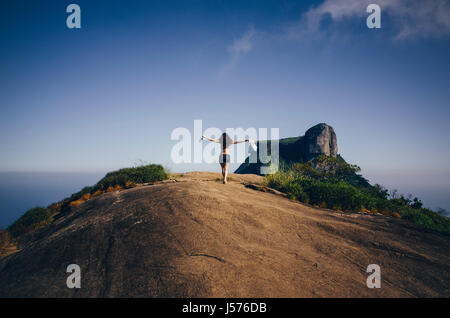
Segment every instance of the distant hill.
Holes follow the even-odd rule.
[[[307,130],[304,136],[279,139],[279,158],[281,167],[288,166],[293,163],[304,163],[320,155],[325,155],[333,157],[337,157],[338,151],[337,138],[333,128],[325,123],[320,123]],[[254,163],[249,163],[249,157],[245,161],[235,172],[239,174],[261,174],[260,169],[263,164],[261,162],[258,153],[258,162]],[[268,152],[271,153],[271,144],[268,142]],[[259,141],[257,145],[259,149]]]
[[[450,296],[450,249],[450,236],[427,230],[401,219],[377,215],[358,213],[347,213],[312,207],[290,199],[283,194],[261,186],[262,178],[254,175],[232,175],[227,185],[222,184],[218,173],[197,172],[173,175],[171,179],[103,193],[75,205],[44,227],[18,237],[18,251],[0,259],[0,297],[385,297]],[[379,264],[381,268],[382,289],[371,289],[366,286],[368,264]],[[69,289],[66,285],[68,264],[78,264],[81,269],[81,289]]]

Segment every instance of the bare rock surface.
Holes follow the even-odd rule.
[[[290,200],[279,194],[255,189],[260,187],[261,177],[254,175],[231,175],[231,181],[226,185],[219,183],[219,173],[196,172],[175,175],[174,180],[105,194],[85,202],[34,235],[33,239],[14,253],[0,259],[0,297],[385,297],[450,296],[450,237],[422,229],[405,221],[387,217],[318,209]],[[366,285],[368,264],[378,264],[381,268],[381,289],[369,289]],[[66,286],[68,264],[78,264],[81,269],[81,289],[71,289]]]
[[[333,128],[325,123],[321,123],[307,130],[304,137],[304,142],[306,161],[310,160],[316,156],[323,154],[334,157],[336,157],[338,152],[337,139],[336,135]]]

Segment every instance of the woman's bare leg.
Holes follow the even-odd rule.
[[[228,165],[230,164],[226,163],[222,163],[220,164],[222,169],[223,182],[225,185],[227,181],[228,169]]]
[[[226,184],[227,182],[228,171],[228,167],[229,163],[225,163],[224,166],[223,170],[224,168],[223,178],[224,176],[223,181],[224,179],[223,183]]]

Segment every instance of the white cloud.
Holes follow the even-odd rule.
[[[253,26],[250,26],[240,38],[234,40],[233,44],[228,47],[229,57],[228,61],[221,69],[220,73],[223,74],[227,73],[235,68],[242,56],[250,52],[253,48],[253,43],[256,33],[256,31]]]
[[[436,38],[450,36],[450,0],[325,0],[319,5],[311,8],[301,15],[300,19],[295,23],[287,25],[281,31],[282,38],[307,40],[313,38],[319,38],[327,36],[327,40],[333,39],[341,41],[351,35],[327,29],[328,33],[321,29],[321,25],[325,18],[330,18],[333,24],[337,24],[345,20],[360,19],[361,23],[355,23],[355,27],[365,27],[365,21],[369,14],[365,10],[370,3],[378,4],[381,8],[381,26],[383,31],[383,19],[388,17],[390,21],[388,33],[393,35],[393,39],[398,40],[428,38]],[[228,73],[237,66],[242,57],[253,50],[256,37],[266,40],[280,37],[280,33],[274,34],[258,31],[251,25],[240,38],[236,39],[228,48],[229,58],[219,71],[221,75]]]
[[[234,41],[233,46],[232,44],[229,48],[229,52],[232,54],[237,55],[250,52],[253,48],[253,45],[252,40],[255,34],[255,30],[253,26],[250,26],[247,31],[246,31],[242,37]]]
[[[383,16],[389,16],[395,29],[395,39],[406,39],[420,37],[422,38],[448,36],[450,35],[450,1],[446,0],[373,0],[369,1],[355,0],[325,0],[321,5],[312,8],[302,15],[301,19],[295,26],[291,26],[288,30],[288,36],[292,38],[300,37],[306,33],[319,32],[321,23],[325,17],[330,17],[333,23],[338,23],[347,18],[358,18],[365,19],[368,15],[366,8],[368,4],[373,3],[380,5],[382,14],[382,28],[383,26]]]

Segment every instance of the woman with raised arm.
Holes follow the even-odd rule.
[[[229,147],[231,144],[235,144],[244,142],[248,142],[249,140],[247,139],[243,141],[233,141],[229,136],[229,135],[224,132],[221,136],[219,140],[206,137],[207,136],[202,136],[202,139],[206,139],[213,142],[220,143],[221,145],[221,154],[219,158],[219,160],[222,170],[223,180],[223,184],[227,184],[228,167],[230,162]]]

